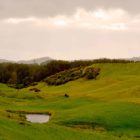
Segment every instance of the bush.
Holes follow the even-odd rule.
[[[85,68],[80,67],[76,68],[75,68],[61,72],[56,74],[49,77],[44,80],[48,85],[61,85],[66,83],[70,81],[72,81],[78,79],[82,77],[86,77],[86,79],[97,79],[95,78],[99,75],[100,69],[98,68],[89,67]]]
[[[100,69],[101,68],[88,67],[86,67],[83,71],[83,75],[81,75],[87,79],[97,79],[95,78],[99,75]]]
[[[64,71],[51,76],[45,79],[44,81],[48,83],[48,85],[58,85],[65,84],[67,82],[80,78],[82,75],[82,71],[80,67],[78,68],[76,68]]]

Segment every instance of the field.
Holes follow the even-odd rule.
[[[131,63],[123,64],[119,63],[109,64],[95,64],[95,66],[101,68],[100,74],[96,80],[79,79],[60,86],[49,86],[45,83],[39,83],[35,87],[41,90],[41,92],[37,93],[29,90],[33,87],[29,87],[24,89],[18,90],[11,88],[4,84],[0,84],[0,140],[136,140],[140,139],[140,63]],[[37,112],[42,113],[49,112],[52,114],[49,122],[43,124],[31,123],[26,121],[24,115],[27,112]],[[64,97],[65,93],[69,95],[69,98]]]

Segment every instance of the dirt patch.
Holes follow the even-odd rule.
[[[107,131],[105,127],[100,124],[96,123],[82,122],[74,122],[76,123],[73,122],[71,123],[63,123],[65,126],[70,127],[77,129],[91,129],[95,131],[102,132],[103,132]]]

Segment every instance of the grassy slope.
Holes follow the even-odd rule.
[[[117,140],[140,139],[136,136],[140,136],[140,70],[140,63],[134,64],[97,64],[95,65],[101,68],[101,73],[97,80],[92,80],[88,81],[83,79],[71,82],[61,86],[50,86],[48,87],[45,83],[41,83],[35,87],[41,89],[41,93],[36,93],[29,91],[29,88],[17,91],[17,90],[9,88],[6,85],[0,84],[0,140],[16,140],[20,139],[27,140],[37,139],[42,140],[48,139],[59,140],[65,139],[67,140],[71,139],[75,140],[79,139],[82,140],[89,140],[94,138],[96,140]],[[8,110],[25,111],[34,111],[41,112],[50,111],[52,115],[50,122],[46,124],[33,124],[26,122],[24,126],[18,123],[22,121],[18,114],[14,113],[8,113],[4,110]],[[65,93],[68,93],[71,97],[66,99],[64,96]],[[6,117],[10,115],[10,118]]]

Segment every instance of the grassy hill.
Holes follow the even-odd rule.
[[[93,66],[101,68],[100,74],[96,80],[87,80],[83,78],[65,84],[60,86],[49,86],[45,83],[39,83],[38,85],[19,90],[13,89],[3,84],[0,84],[0,140],[42,140],[94,140],[136,140],[140,139],[140,71],[140,63],[132,63],[124,64],[120,63],[114,64],[96,64]],[[19,112],[51,112],[52,114],[51,118],[49,123],[39,124],[35,124],[28,122],[26,122]],[[42,91],[40,92],[30,91],[33,87]],[[69,95],[69,98],[64,97],[65,93]]]

